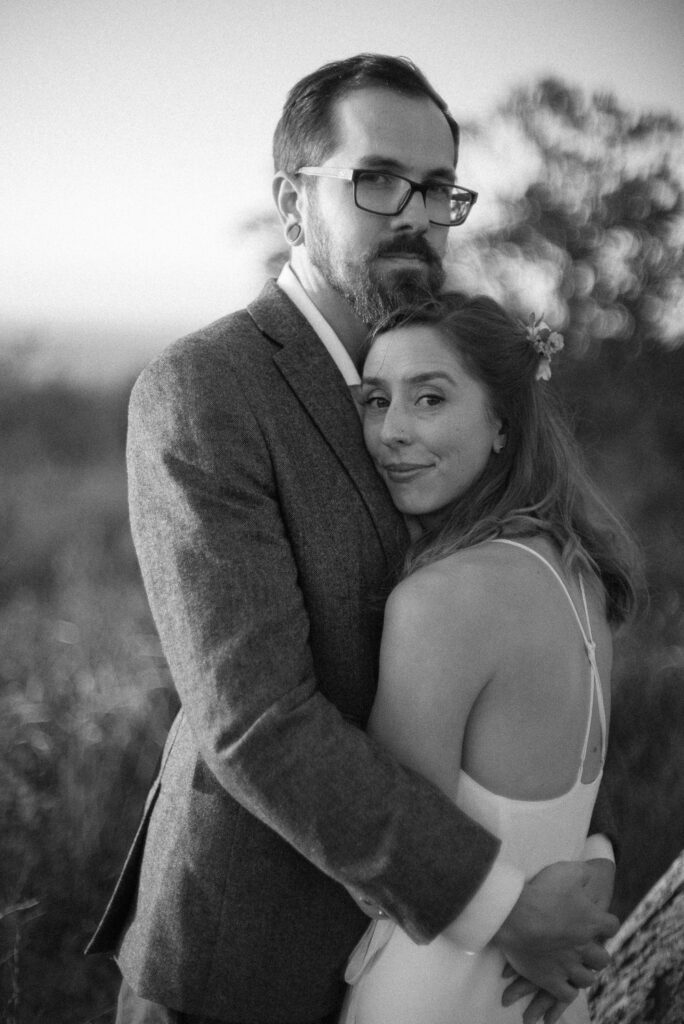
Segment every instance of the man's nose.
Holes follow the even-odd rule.
[[[424,197],[419,191],[414,191],[409,200],[403,208],[393,219],[395,228],[426,232],[430,226],[430,222],[428,216]]]

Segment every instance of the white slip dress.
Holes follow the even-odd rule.
[[[348,987],[338,1024],[520,1024],[523,1010],[529,999],[504,1008],[501,1004],[502,993],[510,981],[501,976],[506,962],[501,952],[491,944],[475,954],[459,947],[452,939],[439,936],[426,946],[414,943],[399,926],[385,917],[372,922],[351,954],[345,975]],[[540,800],[515,800],[489,791],[461,769],[454,798],[460,808],[501,840],[501,856],[531,878],[550,863],[581,859],[602,772],[589,783],[581,782],[595,708],[601,724],[603,765],[606,746],[606,716],[583,581],[580,574],[579,582],[586,621],[586,629],[563,579],[547,559],[532,548],[518,542],[499,538],[494,543],[504,543],[524,550],[544,563],[557,579],[567,597],[581,633],[589,662],[590,686],[585,737],[575,783],[569,791],[559,797]],[[590,1024],[586,993],[581,992],[561,1017],[562,1024]]]

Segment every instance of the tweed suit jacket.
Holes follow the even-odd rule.
[[[374,699],[384,593],[407,542],[405,529],[364,447],[358,414],[342,377],[316,334],[274,282],[269,282],[256,303],[171,346],[141,374],[131,396],[128,453],[132,529],[150,605],[181,702],[141,824],[109,906],[88,951],[113,951],[129,984],[139,995],[173,1008],[226,1021],[306,1022],[332,1012],[340,1001],[345,960],[368,922],[348,893],[378,902],[418,942],[427,942],[459,914],[489,870],[499,844],[426,781],[395,763],[362,731]]]

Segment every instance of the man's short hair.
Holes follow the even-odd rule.
[[[320,165],[334,148],[336,143],[335,104],[350,92],[367,87],[384,87],[409,96],[424,96],[433,101],[446,118],[454,141],[454,161],[458,156],[459,128],[444,101],[413,62],[407,58],[365,53],[326,64],[296,83],[288,94],[273,140],[274,169],[291,175],[301,166]]]

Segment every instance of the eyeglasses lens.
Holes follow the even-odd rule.
[[[411,190],[405,179],[385,173],[370,172],[366,174],[359,174],[356,181],[356,202],[364,210],[385,215],[396,215],[403,206]],[[471,198],[466,194],[461,194],[450,185],[436,185],[427,189],[425,195],[425,203],[428,217],[433,223],[445,226],[461,224],[465,219],[471,206]]]

